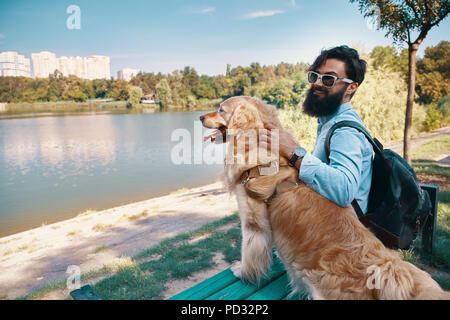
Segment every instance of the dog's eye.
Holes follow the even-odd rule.
[[[224,110],[220,107],[218,111],[220,112],[218,113],[224,112]]]

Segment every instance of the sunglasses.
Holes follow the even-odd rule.
[[[319,78],[325,87],[332,88],[335,84],[337,80],[340,80],[344,82],[349,84],[355,82],[352,80],[340,77],[337,77],[333,75],[325,74],[320,74],[316,72],[312,71],[308,71],[308,82],[311,84],[315,83]]]

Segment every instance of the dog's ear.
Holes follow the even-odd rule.
[[[228,125],[228,129],[235,130],[239,130],[239,129],[243,130],[263,128],[264,125],[256,107],[248,103],[243,103],[236,108]]]

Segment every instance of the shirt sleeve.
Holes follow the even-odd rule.
[[[353,128],[338,128],[332,136],[330,144],[330,165],[323,162],[318,158],[309,153],[303,158],[299,172],[299,179],[311,187],[317,192],[328,199],[343,207],[349,206],[355,197],[360,182],[363,163],[363,143],[364,135]]]

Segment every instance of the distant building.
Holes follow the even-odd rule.
[[[37,78],[46,78],[57,70],[64,76],[74,75],[83,79],[110,79],[110,58],[107,56],[97,55],[93,55],[88,58],[79,56],[71,57],[62,56],[57,59],[55,54],[47,51],[43,51],[39,53],[33,53],[32,56],[34,72],[34,76]]]
[[[39,53],[31,53],[31,57],[33,64],[33,70],[35,78],[48,78],[58,67],[56,55],[54,53],[47,51],[42,51]]]
[[[88,77],[88,79],[105,79],[109,80],[111,78],[110,69],[110,58],[107,56],[98,55],[94,55],[87,59]]]
[[[31,77],[31,72],[30,59],[26,58],[22,55],[21,55],[16,52],[9,51],[5,52],[0,52],[0,76],[18,76]]]
[[[143,96],[140,101],[140,103],[145,104],[155,104],[159,102],[157,100],[155,94],[149,94],[144,96]]]
[[[141,71],[137,69],[127,68],[123,68],[122,70],[118,71],[117,76],[118,74],[118,79],[126,81],[129,81],[134,77]]]

